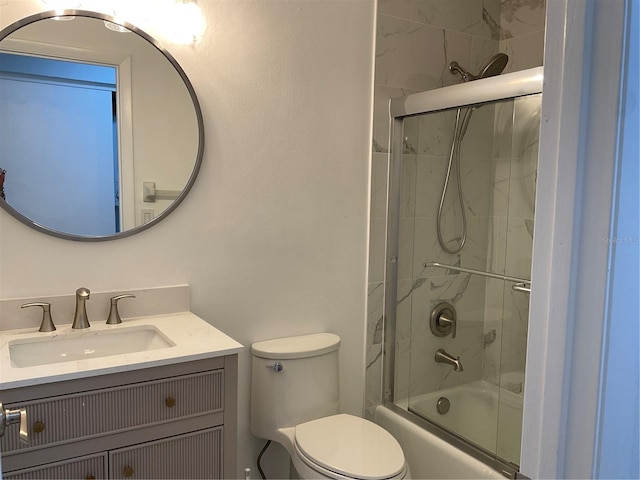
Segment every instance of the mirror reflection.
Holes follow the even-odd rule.
[[[97,14],[93,18],[86,12],[74,12],[73,20],[61,21],[51,18],[38,19],[0,37],[0,150],[0,180],[4,197],[0,204],[20,219],[45,232],[74,239],[108,239],[133,233],[155,223],[176,207],[195,177],[201,160],[203,139],[201,114],[191,86],[175,61],[144,34],[125,29],[108,28],[110,18]]]

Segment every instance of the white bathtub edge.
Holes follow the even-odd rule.
[[[381,405],[376,408],[376,423],[383,427],[393,435],[401,445],[413,479],[430,479],[434,478],[443,479],[504,479],[505,477],[495,470],[406,419],[402,417]]]

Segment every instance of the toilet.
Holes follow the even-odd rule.
[[[402,449],[393,436],[377,424],[353,415],[339,413],[338,362],[339,336],[329,333],[314,334],[256,342],[252,346],[251,431],[255,436],[280,443],[289,453],[297,474],[304,479],[318,478],[333,479],[385,480],[410,478]]]

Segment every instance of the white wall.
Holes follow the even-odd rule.
[[[167,46],[189,76],[200,99],[205,121],[206,141],[203,166],[191,194],[171,216],[152,229],[127,239],[98,243],[81,243],[52,238],[28,228],[0,210],[0,298],[70,293],[81,285],[97,291],[187,283],[192,286],[192,310],[245,345],[257,340],[316,331],[333,331],[341,336],[341,397],[344,411],[361,414],[364,382],[364,344],[369,166],[374,3],[366,1],[223,1],[199,0],[209,25],[203,40],[194,46]],[[247,350],[240,355],[239,467],[253,466],[258,446],[248,431],[250,357]],[[42,7],[37,0],[12,0],[0,8],[0,28]]]

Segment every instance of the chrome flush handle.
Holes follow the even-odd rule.
[[[277,362],[273,365],[266,365],[266,368],[270,368],[274,370],[276,372],[281,372],[284,368],[283,364],[281,362]]]

